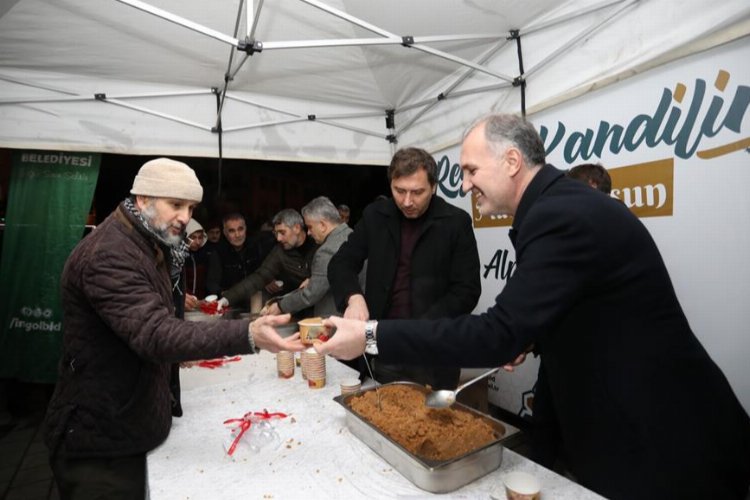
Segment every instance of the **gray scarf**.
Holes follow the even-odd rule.
[[[159,242],[169,248],[170,252],[170,277],[174,286],[178,283],[186,259],[189,254],[189,244],[187,238],[183,238],[177,245],[172,245],[166,241],[163,237],[154,230],[135,205],[130,197],[124,201],[125,208],[140,222],[147,232],[155,238]]]

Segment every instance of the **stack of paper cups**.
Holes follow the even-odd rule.
[[[294,357],[294,353],[289,351],[279,351],[276,356],[277,366],[277,373],[279,378],[283,378],[287,379],[293,377],[294,373],[294,368],[295,362]]]
[[[300,358],[299,356],[300,363],[301,373],[303,380],[307,380],[306,359],[307,356],[305,351],[304,351],[300,353]]]
[[[324,387],[326,382],[326,372],[325,355],[317,353],[312,347],[303,352],[303,357],[302,364],[306,374],[309,388],[313,388],[315,389]]]
[[[361,387],[361,383],[359,378],[349,378],[343,379],[340,383],[341,395],[343,396],[359,391]]]

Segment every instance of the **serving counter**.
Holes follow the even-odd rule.
[[[149,495],[152,500],[177,499],[290,499],[421,498],[437,496],[416,487],[349,431],[345,421],[345,410],[332,399],[340,393],[339,381],[357,375],[354,371],[331,358],[327,358],[327,385],[320,389],[310,389],[302,378],[298,367],[292,379],[277,378],[274,354],[263,352],[258,355],[246,356],[215,369],[196,367],[181,370],[183,417],[174,419],[172,429],[167,441],[148,455],[148,477]],[[500,468],[465,486],[440,497],[472,499],[504,498],[501,482],[503,473],[517,470],[529,472],[541,481],[543,499],[580,500],[602,498],[596,494],[508,449],[504,449]],[[268,420],[274,438],[256,436],[248,431],[241,439],[231,458],[226,451],[234,440],[230,433],[232,426],[223,424],[227,419],[238,419],[248,412],[284,413],[287,417]]]

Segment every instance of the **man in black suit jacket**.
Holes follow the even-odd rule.
[[[437,186],[437,166],[433,157],[421,148],[405,148],[396,152],[387,171],[393,198],[376,201],[368,206],[348,239],[331,259],[328,268],[328,278],[338,309],[345,311],[344,317],[359,319],[433,318],[452,317],[471,312],[478,301],[481,291],[478,253],[470,216],[464,211],[447,203],[435,194]],[[456,367],[416,366],[388,363],[376,358],[373,363],[374,377],[382,383],[398,380],[410,380],[440,388],[456,388],[460,370]],[[359,276],[366,260],[367,265],[365,290],[360,287]]]
[[[646,228],[623,204],[573,179],[546,163],[543,143],[531,124],[514,115],[492,115],[477,121],[464,138],[461,156],[464,191],[472,190],[482,215],[503,214],[515,216],[509,236],[516,250],[517,269],[490,309],[483,314],[438,321],[381,321],[376,324],[333,318],[328,322],[339,328],[333,338],[317,350],[343,358],[359,355],[366,344],[377,349],[381,357],[391,362],[412,362],[418,359],[474,367],[506,364],[533,344],[540,353],[550,391],[551,403],[559,420],[566,465],[581,484],[611,499],[680,498],[745,498],[750,480],[750,420],[721,372],[694,335],[681,308],[662,257]]]

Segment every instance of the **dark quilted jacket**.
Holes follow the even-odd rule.
[[[155,448],[167,437],[171,423],[169,379],[170,363],[249,352],[248,321],[188,322],[175,318],[170,280],[163,250],[121,205],[92,233],[81,241],[67,260],[61,279],[64,328],[59,380],[47,411],[44,428],[45,440],[52,453],[61,453],[68,457],[109,457],[139,454]]]

